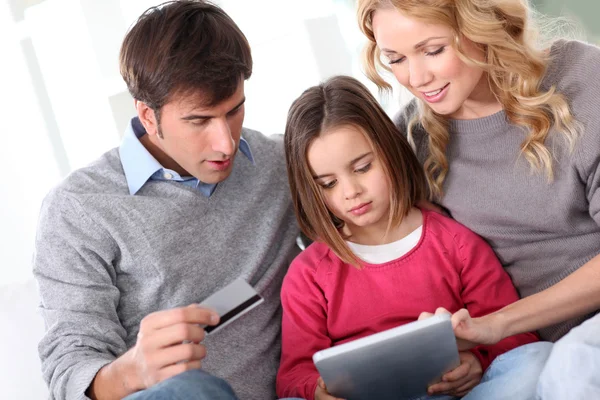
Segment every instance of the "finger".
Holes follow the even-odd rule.
[[[201,360],[206,356],[206,349],[204,345],[191,343],[186,343],[170,347],[161,351],[155,356],[155,360],[153,361],[158,368],[163,368],[167,366],[179,363]]]
[[[438,307],[435,312],[435,315],[451,315],[451,313],[446,309],[442,307]]]
[[[153,334],[147,338],[147,346],[151,348],[165,348],[169,346],[178,344],[185,341],[196,343],[201,342],[205,337],[205,330],[198,325],[186,323],[181,323],[169,326],[153,332]]]
[[[440,382],[430,386],[428,389],[428,394],[447,394],[461,387],[473,378],[467,376],[460,380],[455,381],[451,382]]]
[[[206,308],[202,308],[197,305],[189,305],[191,306],[159,311],[146,316],[141,322],[140,327],[140,332],[147,332],[160,329],[179,323],[201,324],[208,325],[214,325],[218,323],[220,317],[214,311]]]
[[[427,312],[423,312],[419,315],[418,320],[421,320],[429,318],[433,316],[434,314]]]
[[[470,370],[470,365],[467,363],[461,363],[458,367],[451,371],[443,375],[442,380],[445,382],[453,382],[463,378],[468,375],[468,374]]]
[[[468,327],[469,326],[472,319],[468,310],[463,308],[453,314],[451,318],[452,325],[454,330],[455,330],[460,326],[464,328]]]
[[[325,390],[326,390],[326,386],[322,378],[323,377],[319,377],[317,383],[318,386]]]
[[[193,361],[167,366],[159,371],[159,378],[156,383],[163,381],[186,371],[197,369],[201,369],[202,365],[201,360],[195,360]]]
[[[480,379],[474,379],[472,378],[469,380],[464,384],[455,390],[456,396],[463,396],[472,390],[480,381]]]

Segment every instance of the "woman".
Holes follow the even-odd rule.
[[[378,73],[378,66],[390,70],[397,80],[417,97],[400,114],[397,123],[409,131],[409,138],[424,166],[432,199],[447,209],[454,218],[483,237],[492,245],[523,299],[485,317],[471,318],[464,309],[453,316],[456,335],[472,342],[489,344],[517,333],[538,330],[543,339],[557,341],[538,385],[538,393],[544,398],[593,398],[600,395],[600,317],[596,315],[600,307],[600,146],[600,81],[595,77],[600,70],[600,48],[580,42],[559,40],[544,48],[536,41],[531,19],[532,11],[525,0],[359,0],[358,12],[361,28],[369,40],[365,60],[367,75],[381,88],[390,88]]]

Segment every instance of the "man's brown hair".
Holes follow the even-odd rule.
[[[291,193],[296,215],[301,229],[310,239],[324,242],[345,262],[360,267],[360,261],[352,252],[346,243],[342,231],[344,224],[328,210],[320,187],[315,181],[307,159],[307,151],[313,140],[331,130],[344,126],[351,126],[362,132],[371,144],[376,155],[381,161],[390,189],[390,211],[388,228],[398,226],[411,209],[426,196],[426,181],[422,167],[405,137],[398,129],[365,86],[353,78],[344,76],[332,77],[320,85],[309,88],[292,104],[288,114],[284,138],[287,169]]]
[[[149,9],[143,13],[127,34],[123,42],[120,54],[120,71],[132,96],[137,100],[145,103],[157,113],[164,105],[176,96],[186,96],[199,92],[204,106],[213,106],[227,99],[233,95],[241,81],[250,78],[252,71],[252,57],[247,39],[230,17],[219,7],[206,1],[170,1]]]

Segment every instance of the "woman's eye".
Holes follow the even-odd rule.
[[[443,46],[438,49],[434,51],[425,53],[429,56],[435,56],[440,54],[445,50],[445,46]]]

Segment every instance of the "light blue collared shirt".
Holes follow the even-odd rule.
[[[146,132],[138,117],[133,117],[126,130],[119,151],[122,164],[129,189],[131,195],[135,195],[143,186],[149,180],[176,181],[190,187],[198,189],[204,196],[210,197],[218,184],[208,184],[200,181],[196,178],[191,176],[182,176],[174,171],[163,167],[148,151],[139,140]],[[239,144],[239,149],[254,165],[254,159],[248,142],[242,137]]]

